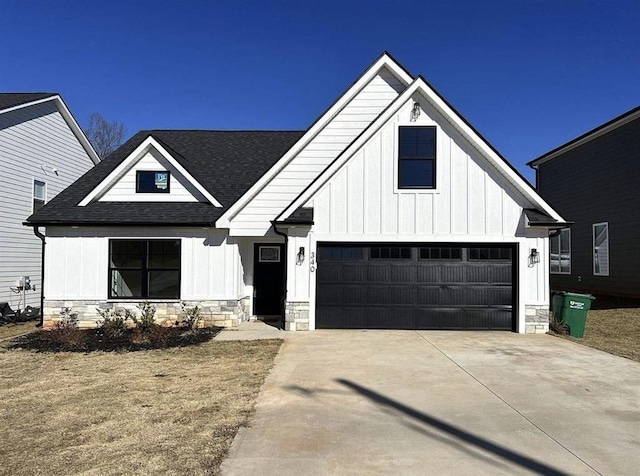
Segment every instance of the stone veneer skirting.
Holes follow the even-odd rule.
[[[285,331],[309,331],[309,302],[291,302],[287,301],[285,307]]]
[[[545,333],[549,331],[549,325],[550,311],[548,305],[525,305],[525,333]]]
[[[141,314],[136,306],[143,301],[118,301],[112,302],[96,300],[45,300],[44,307],[44,315],[43,328],[49,328],[61,320],[61,313],[64,308],[70,308],[72,313],[77,314],[78,318],[78,327],[83,328],[91,328],[96,327],[101,319],[98,310],[116,309],[120,310],[129,309],[137,315]],[[201,326],[205,327],[214,326],[230,328],[237,327],[239,323],[249,319],[249,297],[236,300],[211,300],[195,301],[185,300],[188,306],[198,305],[202,308],[201,315]],[[165,325],[173,325],[175,321],[181,319],[181,308],[180,301],[160,302],[150,301],[156,309],[156,322]]]

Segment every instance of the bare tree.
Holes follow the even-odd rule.
[[[121,145],[123,141],[125,133],[125,129],[123,124],[117,121],[109,122],[99,113],[92,113],[89,117],[86,133],[88,138],[102,160]]]

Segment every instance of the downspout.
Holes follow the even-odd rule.
[[[37,327],[42,327],[44,319],[44,294],[45,272],[45,236],[39,230],[39,226],[34,226],[33,229],[35,235],[40,239],[42,243],[41,258],[41,279],[40,288],[41,292],[40,301],[40,321]]]
[[[276,221],[274,219],[271,223],[276,234],[283,237],[285,246],[284,255],[283,291],[282,315],[281,315],[283,330],[285,326],[285,312],[287,297],[287,285],[288,263],[288,235],[284,232],[278,230]]]

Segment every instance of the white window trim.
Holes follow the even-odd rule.
[[[549,269],[551,274],[564,275],[571,275],[572,263],[571,265],[572,253],[571,228],[563,228],[557,236],[550,238],[550,241],[554,239],[558,239],[558,250],[559,258],[558,271],[553,271],[551,268],[551,241],[549,244]],[[561,239],[561,234],[566,231],[569,235],[569,271],[562,271],[562,262]]]
[[[47,182],[42,180],[37,179],[32,177],[32,187],[31,210],[31,214],[35,213],[34,206],[34,202],[37,198],[38,200],[40,199],[35,196],[35,189],[36,181],[44,184],[44,198],[43,205],[47,203],[48,187]]]
[[[594,276],[609,276],[610,266],[610,242],[608,222],[600,222],[592,225],[592,270]],[[606,225],[607,236],[607,273],[600,272],[596,273],[596,260],[595,237],[596,239],[595,230],[596,226]]]

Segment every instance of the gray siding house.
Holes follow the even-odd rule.
[[[31,228],[23,227],[23,221],[99,162],[99,158],[59,95],[55,93],[0,93],[0,170],[3,178],[0,193],[0,302],[8,302],[13,309],[22,309],[27,305],[40,306],[42,243]],[[22,276],[30,276],[32,289],[25,293],[26,302],[22,302],[22,294],[16,292],[16,281]]]
[[[640,106],[537,158],[527,164],[536,170],[536,179],[538,192],[567,220],[575,223],[550,239],[550,281],[552,289],[588,292],[598,295],[640,298],[640,181]]]

